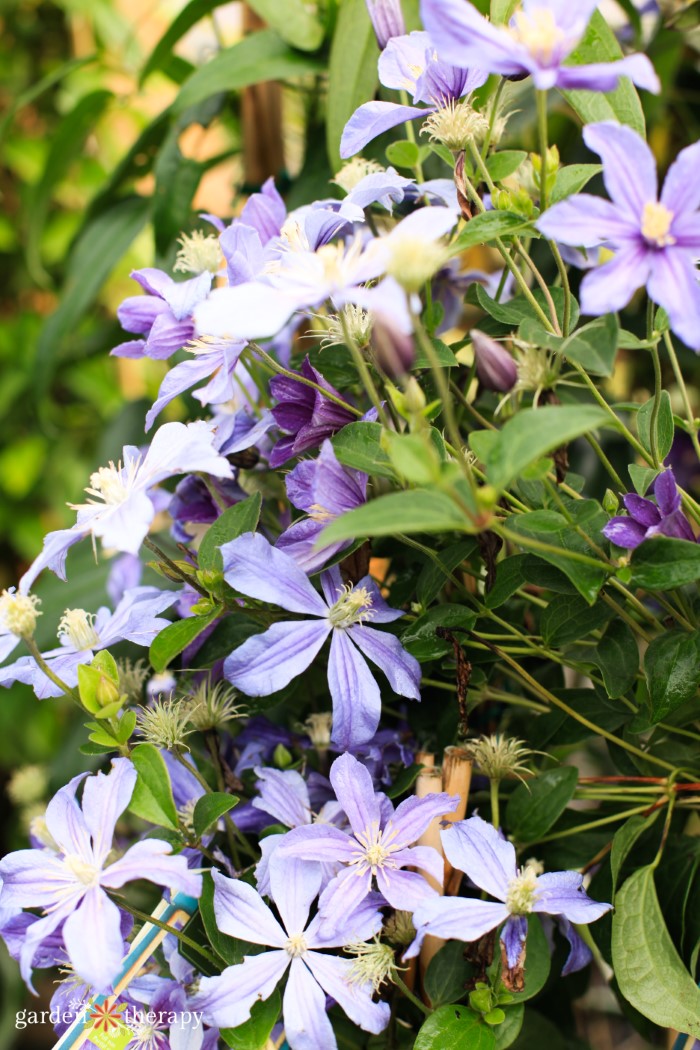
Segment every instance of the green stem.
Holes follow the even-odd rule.
[[[257,344],[251,343],[249,347],[268,367],[271,371],[315,390],[328,400],[342,407],[359,418],[364,414],[342,398],[332,393],[313,381],[308,379],[302,374],[291,371],[281,366]]]
[[[500,826],[499,797],[499,791],[500,781],[495,778],[490,778],[490,791],[491,813],[491,822],[494,828],[498,831]]]
[[[69,686],[54,672],[50,666],[44,659],[33,637],[24,635],[23,639],[36,663],[44,674],[70,699],[82,710],[85,710],[81,702],[77,691]]]
[[[361,350],[357,345],[349,330],[344,313],[341,310],[340,319],[346,345],[349,349],[363,386],[374,407],[377,411],[378,417],[384,427],[390,430],[389,423],[380,398],[373,381],[367,364]]]
[[[680,367],[674,346],[669,332],[667,331],[663,336],[665,345],[668,353],[677,383],[682,395],[688,426],[688,433],[699,460],[700,458],[700,441],[698,438],[698,430],[692,408],[687,388]]]
[[[647,803],[603,818],[560,831],[536,840],[538,844],[557,840],[563,838],[568,837],[612,823],[623,820],[635,815],[647,812],[652,808],[648,801]]]
[[[567,268],[563,260],[557,244],[553,241],[549,241],[548,243],[556,264],[560,278],[564,299],[562,327],[563,335],[567,336],[570,330],[572,297]]]
[[[588,443],[595,453],[603,466],[606,470],[614,483],[618,487],[620,491],[624,491],[626,487],[619,475],[604,452],[597,440],[590,434],[586,434],[585,436]]]
[[[650,421],[650,440],[651,452],[653,463],[656,468],[661,468],[663,465],[659,455],[658,442],[658,423],[661,401],[661,395],[663,391],[662,380],[662,376],[658,345],[654,345],[651,351],[654,370],[654,398]]]
[[[536,90],[537,115],[540,156],[540,211],[544,212],[547,207],[547,168],[548,134],[547,97],[547,91]]]
[[[575,551],[567,550],[519,533],[513,532],[501,525],[494,524],[491,529],[504,539],[522,547],[566,558],[599,569],[610,570],[610,566],[606,563]]]
[[[396,971],[393,975],[393,981],[407,999],[412,1003],[426,1016],[430,1016],[432,1012],[407,986]]]
[[[498,111],[500,100],[506,84],[505,78],[501,78],[491,101],[491,110],[489,118],[489,125],[482,147],[481,154],[485,161],[488,154],[496,121],[498,116]]]
[[[208,591],[203,587],[199,583],[194,576],[186,572],[177,565],[148,535],[143,541],[143,544],[150,550],[169,568],[176,578],[181,580],[189,585],[201,595],[207,598],[211,597]]]
[[[108,890],[108,896],[123,909],[139,920],[152,925],[173,935],[179,940],[218,968],[222,961],[215,956],[174,926],[163,922],[151,915],[129,904],[121,895]]]
[[[408,140],[417,146],[418,145],[415,133],[413,122],[409,120],[404,124]],[[421,159],[417,159],[416,163],[413,168],[417,183],[421,184],[424,180],[424,176]],[[400,94],[403,105],[407,106],[411,104],[408,94],[405,90],[401,90]]]

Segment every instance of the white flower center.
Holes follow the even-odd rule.
[[[366,588],[353,588],[349,584],[340,590],[340,598],[330,607],[328,618],[332,626],[336,628],[347,628],[372,617],[372,596]]]
[[[37,617],[41,614],[37,607],[40,603],[40,599],[34,596],[11,593],[4,589],[0,597],[0,618],[9,632],[20,637],[31,636],[34,632]]]
[[[64,859],[64,864],[80,883],[89,888],[98,886],[99,882],[100,870],[95,866],[87,862],[78,855],[67,855]]]
[[[369,869],[375,876],[377,871],[386,867],[396,868],[396,863],[390,856],[397,848],[391,844],[396,835],[395,831],[390,831],[388,826],[383,832],[379,826],[379,822],[375,821],[363,832],[354,836],[362,849],[353,852],[354,859],[350,862],[358,867],[357,875],[364,875]]]
[[[556,51],[560,49],[566,42],[566,34],[557,24],[553,11],[548,8],[538,8],[528,14],[521,10],[514,15],[509,28],[510,32],[517,42],[523,45],[534,58],[546,63],[551,61]]]
[[[346,193],[350,193],[361,180],[371,174],[379,173],[385,170],[380,164],[372,160],[367,160],[361,157],[355,157],[343,166],[331,181],[342,188]],[[413,86],[409,83],[409,87]]]
[[[59,637],[64,638],[75,650],[83,650],[92,649],[100,643],[99,636],[94,628],[94,614],[90,614],[82,609],[66,609],[59,623],[58,631]]]
[[[280,232],[280,236],[286,243],[289,250],[299,252],[305,252],[310,250],[310,244],[304,228],[298,220],[294,219],[288,219],[283,225]]]
[[[528,861],[516,876],[509,880],[506,901],[506,905],[510,913],[516,915],[524,915],[532,912],[537,898],[537,877],[543,867],[538,861]]]
[[[284,949],[291,958],[297,958],[302,956],[308,949],[307,943],[303,933],[299,933],[290,937],[284,946]]]
[[[669,232],[675,214],[659,202],[648,202],[644,207],[642,215],[642,225],[641,230],[642,234],[647,241],[661,248],[676,243],[676,238]]]
[[[109,466],[100,468],[90,476],[90,488],[85,489],[87,493],[102,499],[106,504],[117,505],[125,501],[128,495],[128,490],[122,475],[121,463],[117,466],[111,461]]]

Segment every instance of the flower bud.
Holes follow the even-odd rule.
[[[477,375],[485,388],[506,393],[512,389],[517,381],[517,370],[515,362],[509,353],[495,340],[477,329],[473,329],[471,333]]]
[[[78,668],[78,689],[81,702],[88,711],[98,717],[111,717],[122,705],[126,698],[120,691],[119,674],[116,662],[109,652],[102,650],[90,664],[81,664]]]
[[[372,345],[376,362],[381,371],[391,378],[397,378],[405,375],[410,368],[415,358],[415,349],[413,335],[405,333],[377,318],[374,324],[372,332]]]
[[[400,0],[365,0],[380,50],[384,49],[392,37],[406,35],[406,28],[401,6]]]

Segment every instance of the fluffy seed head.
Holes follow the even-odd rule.
[[[142,736],[149,742],[169,750],[188,750],[185,739],[193,732],[193,728],[187,728],[190,722],[188,706],[180,701],[171,698],[167,700],[156,700],[150,707],[142,707],[137,714],[137,722]]]
[[[399,969],[396,965],[394,948],[381,942],[377,934],[370,942],[354,942],[345,946],[344,950],[354,958],[347,978],[351,984],[363,984],[370,982],[375,993],[379,992],[382,985],[388,980],[392,980]]]
[[[205,679],[186,700],[189,713],[189,721],[195,729],[202,731],[220,728],[233,719],[242,717],[247,712],[243,706],[236,703],[237,696],[236,691],[223,682],[219,682],[212,686],[209,681]]]
[[[215,275],[219,271],[222,261],[222,254],[218,238],[215,234],[206,234],[200,230],[196,230],[189,234],[183,234],[177,239],[180,245],[173,270],[177,272],[190,273],[197,275],[207,271]]]
[[[521,774],[530,772],[524,762],[533,752],[524,746],[524,742],[516,738],[508,738],[498,734],[488,736],[484,735],[470,746],[475,760],[482,772],[490,779],[499,781],[508,776],[515,776],[522,780]]]
[[[134,662],[128,659],[118,660],[119,684],[120,692],[126,695],[128,703],[137,703],[142,700],[144,683],[149,674],[144,660],[138,660]]]
[[[456,101],[452,100],[429,115],[421,129],[421,134],[427,134],[431,140],[439,142],[455,153],[465,148],[470,141],[481,143],[488,131],[488,120],[465,101]]]
[[[12,774],[6,788],[8,795],[15,805],[26,806],[35,803],[44,798],[48,787],[48,777],[45,768],[39,765],[28,765],[15,770]]]

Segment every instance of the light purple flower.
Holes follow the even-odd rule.
[[[472,898],[440,897],[422,904],[415,910],[413,921],[418,935],[403,957],[408,958],[416,956],[426,935],[473,942],[505,922],[501,937],[510,969],[517,965],[527,933],[527,915],[532,913],[563,917],[574,924],[590,924],[611,909],[612,905],[591,900],[582,888],[583,876],[574,871],[536,874],[536,867],[527,864],[521,869],[517,869],[515,848],[492,826],[476,815],[467,820],[455,822],[440,833],[445,855],[452,866],[466,874],[477,887],[501,903]]]
[[[69,529],[49,533],[45,538],[43,550],[20,581],[20,591],[26,593],[40,572],[47,567],[64,580],[66,555],[70,548],[89,534],[102,540],[103,546],[133,554],[137,554],[156,512],[155,499],[150,490],[165,479],[191,471],[206,473],[216,477],[231,478],[233,473],[230,463],[214,448],[214,427],[206,422],[198,421],[186,425],[178,422],[167,423],[157,430],[145,455],[136,446],[124,446],[122,462],[103,467],[90,476],[91,485],[86,491],[91,498],[86,504],[72,505],[78,512],[76,524]]]
[[[116,312],[123,328],[132,333],[143,335],[147,338],[121,343],[110,352],[116,356],[138,358],[145,356],[157,359],[167,358],[180,349],[194,337],[192,314],[195,305],[206,297],[210,290],[212,281],[211,273],[205,272],[189,280],[178,283],[162,271],[154,268],[147,268],[131,272],[131,277],[139,283],[148,294],[126,298]]]
[[[278,539],[275,546],[291,555],[305,572],[314,573],[332,557],[350,545],[351,541],[343,541],[317,549],[316,544],[323,529],[335,518],[365,503],[368,476],[362,472],[343,467],[337,460],[330,441],[326,439],[316,460],[302,460],[286,477],[287,496],[295,507],[306,512],[308,517],[293,523]]]
[[[351,977],[352,960],[327,954],[323,950],[367,939],[380,930],[383,920],[373,900],[356,909],[345,908],[344,919],[335,937],[322,936],[318,915],[308,923],[310,907],[320,888],[319,866],[296,862],[272,863],[270,877],[280,922],[250,885],[213,872],[215,886],[214,909],[219,929],[227,935],[274,949],[244,958],[243,963],[226,968],[220,976],[202,978],[199,993],[192,1000],[192,1009],[203,1012],[206,1022],[222,1027],[237,1027],[248,1019],[254,1003],[268,998],[289,970],[283,1001],[284,1031],[291,1050],[337,1050],[336,1038],[326,1012],[326,993],[332,997],[355,1024],[375,1035],[384,1029],[391,1013],[387,1003],[372,1001],[372,981],[354,982]]]
[[[224,578],[234,589],[247,596],[274,604],[294,613],[302,613],[314,619],[279,621],[262,634],[253,636],[226,658],[223,673],[246,696],[266,696],[283,688],[309,667],[328,637],[332,638],[327,674],[333,705],[333,744],[345,748],[368,741],[376,731],[381,711],[381,693],[364,657],[381,667],[395,693],[419,700],[420,666],[393,634],[378,631],[366,623],[390,623],[404,614],[388,606],[369,575],[352,587],[344,586],[337,566],[321,574],[322,598],[291,556],[271,546],[261,534],[248,533],[220,547],[224,563]]]
[[[334,760],[329,776],[337,797],[350,823],[349,832],[327,825],[317,824],[292,830],[276,850],[280,857],[295,857],[308,861],[336,862],[345,865],[340,874],[328,884],[319,901],[319,913],[324,933],[334,934],[342,924],[344,914],[361,903],[371,891],[374,878],[381,894],[393,908],[412,911],[427,899],[438,895],[422,875],[406,868],[420,868],[441,884],[444,876],[443,858],[433,847],[413,846],[434,819],[455,809],[459,798],[440,792],[421,799],[413,796],[403,801],[395,811],[384,795],[375,793],[370,772],[349,753]]]
[[[472,4],[463,0],[421,0],[421,14],[424,23],[444,61],[478,64],[488,72],[511,77],[531,75],[536,88],[546,90],[555,87],[565,90],[578,89],[611,91],[616,88],[620,77],[627,76],[638,86],[654,92],[660,91],[659,81],[648,58],[640,53],[616,61],[583,65],[564,65],[565,61],[582,38],[599,0],[577,0],[568,3],[561,0],[524,0],[520,9],[513,15],[508,26],[495,26],[485,19]]]
[[[114,759],[109,775],[99,773],[86,779],[81,808],[74,797],[83,775],[74,778],[49,802],[45,818],[47,830],[55,842],[56,851],[29,849],[9,853],[0,863],[0,876],[3,882],[0,898],[4,906],[42,909],[43,917],[28,929],[20,960],[23,978],[28,981],[38,948],[62,922],[65,946],[75,972],[99,992],[108,988],[122,961],[123,945],[119,907],[108,898],[106,890],[117,890],[130,881],[144,879],[198,897],[201,892],[201,876],[188,871],[185,857],[170,856],[171,844],[152,838],[136,843],[119,859],[107,865],[117,820],[130,801],[136,781],[136,770],[127,758]]]
[[[157,615],[174,603],[177,596],[174,591],[162,591],[155,587],[136,587],[126,592],[113,613],[106,607],[101,607],[96,614],[91,614],[82,609],[65,610],[58,631],[60,646],[42,654],[46,663],[70,688],[78,684],[78,666],[92,661],[96,652],[122,641],[129,641],[140,646],[149,646],[162,629],[168,626],[169,621]],[[8,686],[17,681],[30,684],[39,699],[63,695],[59,687],[51,681],[39,667],[32,656],[22,656],[14,663],[0,668],[0,685]]]
[[[368,11],[377,40],[380,49],[384,49],[392,38],[405,34],[405,24],[401,7],[401,0],[366,0]]]
[[[435,43],[427,32],[417,32],[391,38],[379,58],[378,67],[380,82],[386,87],[401,91],[408,91],[413,97],[414,106],[400,105],[392,102],[374,101],[361,105],[346,124],[341,140],[340,157],[347,158],[359,152],[372,139],[408,120],[423,119],[433,112],[471,93],[485,82],[487,73],[478,68],[466,69],[461,57],[452,66],[437,52]]]
[[[157,399],[146,415],[146,432],[150,429],[160,412],[176,397],[196,384],[206,379],[211,380],[192,394],[203,405],[226,403],[233,398],[236,390],[234,374],[241,354],[246,343],[233,341],[204,341],[200,340],[190,344],[186,349],[194,356],[177,364],[167,372],[160,386]]]
[[[696,538],[688,520],[681,509],[681,497],[676,485],[673,471],[669,468],[657,476],[654,485],[655,503],[638,495],[630,493],[623,496],[623,502],[630,516],[614,516],[602,530],[604,535],[618,546],[627,549],[634,549],[646,539],[659,535],[696,542]]]
[[[581,309],[584,314],[596,315],[617,311],[626,305],[637,288],[645,284],[650,297],[667,311],[673,331],[692,349],[700,351],[700,287],[696,262],[700,254],[700,181],[696,176],[700,162],[700,142],[682,150],[668,171],[659,199],[655,159],[649,147],[632,129],[609,121],[586,126],[583,132],[585,143],[603,160],[603,177],[611,202],[588,194],[578,194],[549,208],[535,224],[547,237],[587,249],[605,242],[615,250],[615,257],[609,262],[587,273],[581,284]]]

